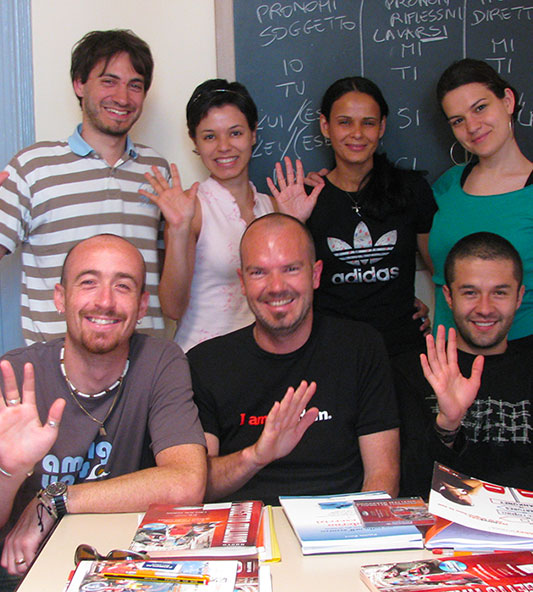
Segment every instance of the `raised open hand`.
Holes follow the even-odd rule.
[[[303,166],[300,160],[296,160],[296,175],[291,160],[287,155],[284,159],[286,171],[286,176],[284,175],[281,163],[276,163],[275,167],[279,190],[269,176],[267,179],[267,183],[272,195],[275,199],[280,212],[291,215],[304,222],[309,218],[316,204],[317,199],[324,185],[323,179],[317,183],[309,195],[305,192]]]
[[[4,360],[0,364],[5,389],[0,390],[0,466],[4,472],[13,475],[25,474],[32,470],[35,464],[44,457],[57,438],[59,425],[65,405],[65,399],[57,399],[51,406],[46,424],[41,424],[35,403],[35,384],[33,366],[27,362],[24,367],[24,378],[21,398],[18,390],[15,375],[10,363]]]
[[[439,408],[439,414],[437,420],[440,427],[446,430],[454,430],[459,427],[462,419],[476,398],[480,385],[484,362],[484,356],[477,356],[474,361],[470,378],[465,378],[461,373],[457,361],[456,333],[454,328],[449,329],[447,346],[444,326],[438,325],[436,344],[432,335],[426,335],[427,354],[421,354],[420,359],[424,375],[430,384],[437,397]]]
[[[302,415],[309,401],[316,391],[316,383],[312,382],[308,385],[307,381],[302,381],[296,390],[290,386],[281,402],[276,402],[268,414],[262,434],[254,446],[256,464],[264,466],[290,453],[301,439],[304,433],[315,420],[318,414],[318,409],[314,407],[308,410]]]
[[[166,223],[173,227],[178,228],[190,226],[195,214],[197,205],[197,190],[200,183],[195,183],[187,190],[183,190],[178,170],[176,164],[171,164],[171,185],[165,178],[157,167],[153,166],[152,169],[153,174],[145,173],[145,177],[152,187],[155,193],[140,189],[139,193],[154,202],[160,209],[165,219]]]

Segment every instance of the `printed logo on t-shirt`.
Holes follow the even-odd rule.
[[[239,424],[241,426],[246,425],[257,426],[261,426],[265,423],[267,415],[248,415],[245,413],[240,413]],[[315,421],[325,421],[333,419],[331,415],[327,410],[319,411],[318,415]],[[305,409],[301,415],[302,417],[305,413]]]
[[[335,273],[330,280],[335,284],[354,283],[374,283],[379,281],[384,282],[394,279],[399,276],[399,268],[395,266],[389,268],[385,267],[377,269],[373,265],[380,261],[392,252],[397,242],[397,231],[393,230],[385,233],[374,244],[367,225],[362,220],[356,227],[354,233],[353,246],[340,239],[333,237],[327,237],[328,247],[336,258],[354,267],[354,271],[346,273]],[[372,266],[364,271],[358,268],[367,265]]]
[[[84,481],[101,479],[109,474],[106,467],[112,448],[112,443],[105,441],[99,440],[92,443],[85,458],[81,456],[67,456],[60,459],[55,454],[49,454],[45,456],[41,462],[43,473],[41,479],[41,485],[44,489],[51,483],[57,481],[63,481],[69,484],[73,484],[77,481],[84,480]]]

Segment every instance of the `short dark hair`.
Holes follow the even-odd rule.
[[[238,82],[228,82],[227,80],[218,78],[208,80],[199,85],[194,91],[187,104],[186,111],[187,124],[189,135],[193,140],[196,136],[196,129],[204,117],[206,117],[210,109],[214,107],[220,107],[228,104],[237,107],[245,117],[252,132],[257,128],[258,116],[257,108],[251,96],[245,86]]]
[[[512,116],[515,121],[522,106],[519,103],[519,96],[517,91],[493,69],[490,65],[483,61],[469,58],[464,59],[453,62],[442,74],[437,84],[436,93],[439,104],[442,109],[442,101],[447,93],[461,86],[472,83],[481,83],[494,93],[498,98],[503,99],[507,88],[511,90],[515,99],[515,106]]]
[[[147,43],[130,30],[120,29],[102,31],[92,31],[88,33],[80,40],[75,45],[72,52],[70,73],[72,82],[79,79],[82,84],[86,82],[90,73],[97,63],[104,60],[103,72],[112,58],[119,53],[127,53],[136,72],[143,77],[145,93],[149,90],[152,80],[154,64],[151,52]]]
[[[331,110],[334,103],[343,96],[348,93],[354,91],[363,93],[372,97],[379,106],[381,119],[388,116],[389,108],[387,103],[379,87],[372,81],[366,78],[358,76],[353,76],[340,79],[334,82],[326,91],[322,99],[320,113],[329,121]]]
[[[261,216],[255,219],[248,225],[243,234],[240,241],[239,250],[241,266],[242,268],[242,246],[246,235],[253,226],[260,222],[269,221],[275,226],[281,226],[289,222],[295,222],[303,231],[307,239],[310,258],[313,263],[316,261],[316,251],[313,237],[307,226],[298,219],[290,215],[279,212],[271,212],[271,213]]]
[[[444,271],[446,285],[450,287],[455,278],[455,265],[456,261],[468,258],[477,258],[485,260],[507,260],[512,262],[513,266],[513,274],[520,287],[523,281],[523,264],[520,255],[514,246],[506,239],[499,235],[488,232],[478,232],[466,236],[461,239],[452,247],[445,260]]]

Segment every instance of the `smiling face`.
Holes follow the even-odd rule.
[[[444,295],[452,311],[458,331],[457,336],[458,347],[462,350],[474,354],[490,355],[504,353],[507,347],[507,335],[512,324],[515,313],[521,303],[525,288],[521,286],[515,276],[512,260],[506,259],[485,260],[474,256],[455,260],[452,285],[443,287]]]
[[[499,98],[484,84],[475,82],[463,85],[447,93],[442,100],[442,106],[454,134],[456,138],[465,149],[482,158],[486,158],[498,153],[509,142],[515,141],[510,123],[515,104],[514,95],[510,89],[506,89],[504,98]]]
[[[331,141],[337,162],[342,161],[346,164],[366,165],[369,171],[373,164],[373,156],[385,131],[386,119],[382,118],[378,103],[368,94],[356,91],[351,91],[342,96],[334,102],[328,119],[323,115],[319,116],[322,134]]]
[[[242,243],[242,265],[239,273],[243,292],[256,319],[255,337],[259,345],[281,340],[292,351],[305,343],[312,327],[312,313],[313,293],[319,284],[322,267],[321,260],[314,263],[308,237],[295,221],[289,220],[269,219],[261,218],[247,231]]]
[[[64,269],[63,284],[56,284],[54,300],[58,311],[65,314],[67,325],[66,347],[72,347],[96,354],[102,354],[120,350],[128,351],[129,339],[134,331],[137,320],[145,315],[148,304],[148,292],[142,292],[144,281],[144,263],[138,250],[125,240],[111,236],[99,236],[83,241],[71,251]]]
[[[83,115],[82,132],[97,133],[115,136],[125,136],[141,114],[145,95],[143,77],[136,72],[127,53],[120,53],[113,56],[106,65],[104,60],[97,63],[91,71],[86,82],[82,84],[80,80],[74,80],[74,89],[78,97],[82,98],[82,111]]]
[[[244,114],[235,106],[231,104],[227,104],[220,107],[214,107],[209,110],[206,116],[202,119],[197,127],[194,142],[204,164],[210,172],[213,178],[223,184],[228,181],[232,181],[241,178],[248,180],[248,167],[256,137],[255,130],[251,130]]]

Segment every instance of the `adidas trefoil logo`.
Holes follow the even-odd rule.
[[[327,242],[331,252],[342,261],[352,266],[371,265],[378,262],[391,253],[395,246],[397,241],[397,231],[393,230],[384,234],[373,244],[369,229],[362,220],[355,229],[354,234],[353,247],[344,241],[340,239],[332,237],[328,237]]]

